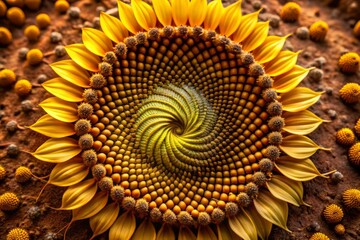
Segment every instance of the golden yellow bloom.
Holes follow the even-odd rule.
[[[356,166],[360,166],[360,142],[359,142],[357,143],[356,143],[352,146],[351,147],[349,150],[348,157],[349,157],[349,161]]]
[[[298,53],[281,50],[287,37],[268,36],[269,22],[258,22],[258,12],[241,16],[241,0],[224,8],[220,0],[216,0],[208,4],[206,0],[180,0],[168,1],[152,0],[152,6],[140,0],[133,0],[130,5],[118,0],[119,19],[104,13],[99,16],[102,31],[84,27],[82,35],[83,44],[65,46],[70,59],[51,64],[52,69],[60,76],[44,83],[43,87],[54,96],[39,104],[47,113],[30,128],[51,138],[31,154],[40,160],[57,164],[51,173],[48,183],[67,188],[62,198],[61,210],[72,210],[73,221],[89,218],[94,237],[109,230],[109,239],[140,239],[144,236],[163,239],[213,239],[231,236],[252,240],[268,238],[273,223],[287,230],[288,203],[304,206],[302,182],[321,176],[309,157],[322,148],[305,136],[315,130],[324,121],[306,109],[320,99],[321,93],[297,86],[306,76],[309,70],[296,65]],[[153,222],[159,222],[160,230],[155,229]]]
[[[355,135],[353,131],[349,128],[343,128],[339,130],[338,130],[336,134],[336,140],[339,144],[346,145],[350,145],[354,144],[355,140]]]
[[[340,98],[346,103],[350,104],[355,103],[360,101],[360,85],[356,83],[348,83],[344,85],[339,91]]]
[[[15,92],[20,96],[26,96],[30,93],[32,89],[32,85],[29,81],[25,79],[21,79],[16,82],[14,88]]]
[[[310,238],[309,240],[330,240],[330,238],[326,235],[320,232],[313,234]]]
[[[16,194],[15,194],[11,192],[7,192],[1,195],[0,196],[0,210],[7,211],[12,211],[18,208],[20,201]]]
[[[0,181],[4,179],[5,179],[6,175],[6,171],[4,167],[0,165]]]
[[[41,29],[43,29],[47,27],[51,24],[51,20],[48,14],[44,13],[43,13],[36,15],[36,22],[37,26]]]
[[[338,62],[338,65],[341,71],[345,73],[354,73],[358,71],[360,67],[360,57],[357,53],[353,52],[348,52],[350,53],[346,53],[341,56]]]
[[[336,234],[339,235],[344,235],[346,230],[344,225],[342,224],[337,224],[334,229]]]
[[[327,33],[329,29],[328,25],[326,22],[322,21],[317,21],[311,25],[309,29],[310,37],[313,41],[320,42],[324,41]]]
[[[355,25],[353,31],[353,32],[356,37],[360,37],[360,19]]]
[[[297,3],[293,2],[287,2],[282,8],[280,14],[281,19],[286,22],[294,22],[298,20],[301,12],[301,8]]]
[[[344,203],[347,208],[360,208],[360,190],[356,189],[349,189],[345,191],[344,191],[342,195],[342,198]]]
[[[4,70],[0,70],[0,87],[6,87],[11,86],[14,82],[15,84],[16,79],[16,75],[12,70],[8,69],[2,69]]]
[[[21,228],[15,228],[11,230],[10,231],[6,236],[6,240],[29,240],[30,238],[30,237],[27,231]]]
[[[27,62],[31,65],[37,65],[41,63],[43,59],[43,54],[41,50],[39,49],[32,49],[27,53],[26,58]]]
[[[29,168],[22,166],[21,166],[17,168],[15,172],[15,178],[17,182],[22,183],[26,182],[30,180],[32,176],[31,170]]]
[[[56,11],[60,13],[64,13],[69,9],[70,5],[66,0],[57,0],[55,3],[55,7]]]
[[[337,223],[341,221],[344,215],[342,210],[341,207],[335,204],[330,204],[324,209],[323,214],[323,215],[325,219],[328,223]]]
[[[12,39],[12,34],[8,29],[4,27],[0,27],[0,45],[4,46],[8,45],[12,42],[13,38]]]
[[[14,25],[19,27],[23,25],[24,25],[25,21],[25,15],[22,9],[21,9],[17,7],[11,7],[7,12],[7,19]]]
[[[35,25],[30,25],[26,27],[24,31],[24,35],[27,37],[29,41],[37,41],[40,35],[40,31],[38,27]]]

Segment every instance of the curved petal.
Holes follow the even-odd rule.
[[[243,16],[242,15],[241,22],[238,28],[231,37],[233,41],[237,42],[241,42],[249,36],[254,30],[258,21],[258,16],[261,10],[259,10],[257,11]]]
[[[90,76],[89,73],[78,65],[72,60],[64,60],[50,64],[51,68],[61,77],[66,80],[76,85],[84,88],[88,88],[89,86],[89,80]]]
[[[111,41],[102,31],[91,28],[83,28],[82,31],[82,39],[85,46],[89,51],[99,56],[104,56],[106,52],[111,51],[113,50],[113,46]]]
[[[223,13],[224,8],[223,8],[221,0],[215,0],[211,2],[210,2],[207,7],[207,12],[206,16],[204,20],[204,27],[205,29],[214,30],[218,27],[219,24],[221,19],[222,19]]]
[[[135,240],[141,240],[145,239],[150,240],[155,240],[156,238],[156,233],[155,228],[151,221],[149,220],[144,220],[136,230],[132,238],[130,239]]]
[[[104,208],[97,214],[91,217],[89,223],[90,221],[90,226],[93,232],[92,239],[96,236],[97,236],[108,230],[111,226],[111,228],[116,225],[114,223],[118,216],[120,209],[119,204],[115,202],[108,205]],[[118,240],[124,239],[122,238],[115,238]],[[110,233],[110,240],[114,238],[111,238],[111,231]]]
[[[278,76],[274,77],[274,81],[273,88],[279,93],[285,93],[290,91],[296,87],[307,75],[308,73],[311,69],[306,69],[300,66],[296,65],[290,70],[290,71]]]
[[[190,26],[200,26],[204,21],[206,16],[207,8],[207,1],[205,0],[191,0],[190,4],[189,5],[189,20]]]
[[[189,12],[189,1],[187,0],[172,0],[171,3],[172,8],[171,8],[174,21],[177,27],[178,26],[185,25],[188,19]]]
[[[266,39],[268,34],[269,26],[269,21],[265,22],[260,22],[256,23],[256,27],[255,28],[246,39],[242,41],[242,49],[249,52],[252,51],[262,45],[263,43]]]
[[[162,25],[165,26],[171,25],[172,20],[171,7],[171,6],[168,0],[152,0],[152,4],[157,17],[157,18]]]
[[[90,218],[95,215],[103,209],[106,205],[108,201],[108,192],[104,191],[99,191],[101,192],[96,193],[94,197],[86,204],[79,208],[73,210],[72,212],[73,218],[72,216],[72,221],[80,220]]]
[[[73,122],[77,120],[78,119],[77,106],[75,103],[70,103],[66,101],[60,99],[56,97],[52,97],[46,99],[38,105],[41,107],[51,116],[56,119],[65,122]]]
[[[133,213],[129,211],[127,211],[121,215],[111,227],[110,229],[109,236],[109,240],[126,240],[130,239],[134,232],[136,228],[136,222],[135,217]]]
[[[217,240],[217,238],[215,234],[212,229],[208,226],[199,226],[198,230],[197,239],[198,240]]]
[[[308,88],[303,87],[299,87],[281,95],[281,100],[282,106],[284,111],[293,112],[298,112],[304,110],[305,110],[317,102],[321,96],[322,92],[315,92],[311,90]]]
[[[325,122],[326,121],[318,117],[313,113],[307,110],[303,110],[305,111],[295,112],[296,113],[289,112],[285,112],[282,116],[285,120],[285,125],[282,130],[283,130],[289,133],[300,135],[306,135],[312,132],[323,122]]]
[[[30,129],[37,132],[49,137],[54,138],[61,138],[69,136],[75,134],[74,125],[70,123],[66,123],[55,119],[49,115],[45,114],[39,119],[33,125],[29,126]],[[54,129],[58,129],[55,132]]]
[[[297,181],[308,181],[316,177],[322,177],[327,178],[325,175],[320,173],[314,164],[310,159],[298,159],[292,158],[288,156],[285,156],[278,158],[275,163],[275,167],[285,176],[290,179]]]
[[[324,150],[328,150],[330,149],[322,148],[320,147],[316,144],[309,138],[305,136],[297,135],[290,135],[285,137],[284,137],[282,142],[280,146],[279,146],[281,150],[289,156],[295,158],[300,159],[304,159],[309,157],[313,155],[316,151],[320,149]]]
[[[108,38],[110,38],[113,42],[117,43],[121,42],[124,38],[128,37],[128,31],[122,22],[117,18],[103,12],[100,12],[100,25],[102,30]]]
[[[79,159],[75,158],[74,160],[65,162],[64,163],[60,163],[55,166],[51,172],[50,175],[48,182],[50,184],[62,187],[67,187],[78,183],[82,181],[87,175],[89,171],[89,168],[85,166],[81,160],[81,158],[79,162]]]
[[[241,6],[242,0],[238,0],[238,1],[226,7],[223,11],[222,17],[220,21],[219,26],[220,33],[224,35],[229,36],[235,32],[238,28],[240,24],[241,20],[242,13],[241,12]]]
[[[251,218],[257,230],[257,233],[261,240],[266,240],[268,239],[271,232],[272,227],[272,223],[263,218],[257,211],[254,206],[255,205],[252,205],[250,206],[244,210]]]
[[[79,154],[81,151],[77,141],[71,138],[65,137],[67,138],[51,138],[49,139],[38,148],[35,152],[31,154],[38,159],[46,162],[57,163],[61,163],[67,161],[72,158]]]
[[[60,208],[62,210],[72,210],[80,207],[84,205],[90,201],[94,196],[96,193],[97,189],[97,185],[95,179],[92,178],[71,186],[64,192],[62,199],[62,204]]]
[[[254,201],[254,205],[258,213],[265,219],[289,232],[291,231],[286,226],[288,214],[288,207],[287,203],[272,196],[271,193],[266,190],[262,190],[264,191],[260,191],[258,196]]]
[[[216,225],[217,229],[218,236],[218,240],[230,240],[228,239],[235,240],[243,240],[235,233],[224,223],[224,222]]]
[[[79,102],[83,101],[83,96],[82,98],[83,90],[83,89],[61,78],[54,78],[43,83],[42,85],[48,92],[61,99],[70,102]]]
[[[235,216],[228,219],[228,222],[231,229],[240,237],[245,240],[256,240],[258,239],[257,234],[257,230],[250,216],[241,208],[240,207],[239,212],[236,216]]]
[[[131,4],[133,9],[134,15],[136,19],[139,24],[143,29],[148,30],[155,27],[156,25],[156,16],[151,6],[141,0],[132,0]]]
[[[118,1],[118,7],[119,15],[120,19],[123,24],[131,33],[135,34],[143,30],[142,28],[137,21],[135,17],[134,12],[131,6],[119,0]]]
[[[179,231],[178,240],[196,240],[196,237],[194,233],[187,227],[181,227]],[[167,237],[166,239],[168,239]]]
[[[71,44],[73,45],[69,45],[65,46],[66,51],[72,60],[78,64],[80,66],[85,69],[89,71],[96,72],[98,72],[98,66],[99,60],[98,56],[95,55],[88,51],[84,44]]]
[[[167,224],[162,224],[162,225],[157,235],[157,236],[156,240],[175,240],[175,234],[172,228],[172,227]]]
[[[300,51],[296,53],[291,51],[281,51],[274,59],[267,63],[264,66],[266,74],[270,76],[278,76],[287,72],[291,70],[295,65]]]
[[[258,48],[254,50],[253,54],[256,60],[259,64],[262,64],[270,61],[276,57],[280,52],[288,36],[283,37],[275,36],[268,36],[262,44]]]

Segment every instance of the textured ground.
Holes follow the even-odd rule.
[[[328,179],[318,178],[304,184],[305,193],[303,199],[313,207],[303,206],[299,208],[290,206],[288,225],[292,233],[288,233],[274,226],[271,239],[307,239],[311,235],[310,226],[318,223],[321,231],[325,233],[333,239],[360,239],[360,211],[345,211],[343,222],[347,230],[346,234],[342,237],[336,236],[332,226],[325,223],[321,216],[322,211],[326,205],[333,203],[341,204],[341,193],[348,188],[360,188],[360,172],[349,164],[347,157],[347,149],[335,143],[335,133],[339,128],[346,127],[353,128],[355,122],[360,116],[360,104],[349,106],[342,103],[338,95],[338,91],[345,83],[352,82],[360,83],[360,72],[350,76],[340,73],[337,66],[337,61],[341,54],[347,51],[354,51],[360,54],[360,40],[353,37],[351,29],[355,19],[359,17],[360,9],[354,5],[355,1],[341,1],[340,6],[337,1],[302,0],[298,2],[303,9],[299,22],[292,24],[280,22],[279,28],[272,28],[271,33],[277,35],[284,35],[295,32],[298,27],[311,25],[316,20],[324,20],[329,24],[330,29],[325,42],[320,44],[307,40],[300,40],[294,35],[288,39],[286,47],[296,51],[303,49],[297,62],[304,66],[311,66],[316,65],[316,59],[322,57],[327,61],[320,66],[324,72],[324,76],[320,82],[311,81],[308,77],[302,84],[315,90],[325,91],[321,99],[311,110],[324,119],[333,121],[324,124],[311,134],[311,138],[320,145],[333,149],[328,152],[321,151],[315,154],[312,158],[320,172],[326,172],[336,169],[344,175],[343,181],[338,184],[334,184]],[[0,163],[7,169],[7,178],[0,183],[0,195],[6,191],[13,191],[21,197],[22,205],[17,211],[6,213],[0,212],[0,239],[5,239],[5,235],[11,228],[20,227],[29,230],[33,239],[56,239],[45,237],[60,230],[71,218],[70,212],[59,212],[49,208],[60,206],[63,189],[51,186],[46,188],[38,203],[35,203],[35,199],[44,183],[35,179],[25,184],[15,183],[14,176],[15,169],[20,166],[28,166],[36,176],[45,176],[49,174],[53,165],[41,163],[23,151],[15,158],[6,157],[5,147],[0,147]],[[40,40],[35,43],[28,43],[23,34],[23,29],[10,27],[13,33],[14,41],[8,48],[0,48],[0,64],[15,71],[19,79],[24,78],[30,80],[35,86],[39,74],[46,74],[50,80],[54,74],[46,63],[34,67],[28,66],[26,62],[18,59],[17,51],[20,47],[39,48],[45,53],[49,53],[45,61],[50,63],[62,59],[50,54],[57,44],[50,43],[49,37],[52,31],[57,31],[63,34],[63,45],[69,44],[81,41],[80,27],[85,24],[90,24],[98,14],[95,9],[99,6],[112,7],[112,1],[106,1],[102,4],[94,1],[78,1],[71,5],[81,7],[81,18],[73,21],[66,15],[60,15],[54,11],[52,1],[44,1],[41,12],[46,12],[52,17],[52,26],[42,31]],[[23,99],[18,97],[12,89],[0,89],[0,146],[9,143],[16,143],[21,150],[28,151],[34,151],[46,138],[29,130],[18,130],[12,134],[8,134],[5,129],[6,123],[11,120],[15,120],[22,126],[29,126],[45,113],[40,108],[26,114],[21,111],[20,103]],[[67,234],[68,238],[77,240],[88,239],[91,235],[91,231],[86,220],[74,223]],[[262,6],[266,14],[272,14],[277,15],[281,7],[286,1],[280,0],[262,0]],[[36,86],[26,99],[30,100],[36,105],[48,96],[42,88]],[[36,204],[41,210],[41,216],[32,221],[28,216],[28,209]],[[243,6],[245,12],[254,11],[253,6],[256,1],[244,1]],[[27,16],[26,25],[34,23],[37,12],[26,12]],[[107,239],[105,234],[97,239]],[[0,18],[0,25],[7,24]],[[262,19],[267,15],[260,14]]]

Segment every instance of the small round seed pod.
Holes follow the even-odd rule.
[[[40,35],[40,31],[38,27],[35,25],[30,25],[26,27],[24,31],[24,35],[26,36],[28,40],[34,42],[38,40]]]
[[[70,7],[68,11],[67,11],[69,16],[71,17],[69,18],[76,19],[80,18],[80,9],[77,7]]]
[[[16,194],[15,194],[11,192],[6,192],[0,196],[0,210],[5,211],[12,211],[18,208],[20,204],[20,201]]]
[[[8,20],[14,25],[18,27],[21,27],[25,22],[25,15],[22,9],[21,9],[17,7],[12,7],[9,9],[8,10],[6,15]]]
[[[15,132],[18,128],[18,123],[14,120],[12,120],[8,122],[7,123],[5,127],[5,130],[10,133],[11,133]]]
[[[6,176],[6,171],[4,167],[0,165],[0,181],[4,180]]]
[[[129,211],[134,209],[135,207],[136,202],[134,198],[129,196],[125,197],[124,198],[122,201],[122,206],[125,210]]]
[[[116,44],[115,48],[114,46],[114,52],[117,54],[115,55],[121,56],[125,55],[127,52],[127,45],[126,47],[125,43],[121,43],[123,42]]]
[[[83,95],[84,101],[90,104],[94,104],[96,103],[98,99],[96,91],[93,89],[85,89]]]
[[[267,112],[272,116],[280,116],[282,113],[282,104],[280,102],[276,101],[275,102],[271,102],[267,107]]]
[[[8,29],[4,27],[0,27],[0,46],[5,46],[9,45],[12,41],[13,39],[12,34]]]
[[[148,38],[151,40],[158,40],[158,39],[160,36],[160,32],[158,28],[153,28],[149,30],[148,34]]]
[[[105,78],[102,74],[95,74],[91,76],[90,81],[90,85],[92,88],[99,89],[103,87],[106,83],[107,82]]]
[[[10,231],[6,236],[6,240],[30,240],[30,237],[27,231],[21,228],[15,228],[11,230]]]
[[[57,0],[55,3],[55,9],[58,13],[63,14],[67,12],[70,6],[70,4],[65,0]]]
[[[252,64],[254,62],[254,58],[252,54],[251,53],[243,52],[240,54],[240,58],[243,64],[248,65]]]
[[[215,208],[211,214],[211,221],[216,224],[218,224],[225,220],[225,215],[224,211],[219,208]]]
[[[320,82],[321,78],[322,80],[323,75],[323,71],[320,69],[316,68],[312,70],[311,70],[308,75],[309,79],[310,79],[316,82]]]
[[[15,172],[15,178],[18,183],[23,183],[27,182],[32,178],[32,174],[30,169],[26,167],[22,166],[21,166],[17,168]]]
[[[41,84],[48,80],[48,79],[47,75],[43,74],[39,74],[37,77],[37,81],[40,85]]]
[[[337,224],[334,229],[336,234],[339,235],[344,235],[346,231],[345,226],[342,224]]]
[[[46,28],[51,24],[51,20],[48,14],[44,13],[41,13],[36,16],[36,22],[37,26],[41,29],[45,29]]]
[[[12,70],[8,69],[4,69],[0,71],[0,87],[8,87],[12,85],[16,81],[16,77],[15,73]]]
[[[335,172],[331,175],[331,179],[332,183],[337,184],[343,180],[343,174],[341,172],[337,171]]]
[[[94,166],[97,162],[97,155],[95,151],[91,149],[89,150],[83,151],[83,154],[82,152],[81,156],[83,160],[84,165],[89,167]]]
[[[227,217],[232,217],[236,216],[239,210],[239,208],[237,204],[233,202],[228,202],[227,204],[226,202],[225,209],[225,213]]]
[[[355,73],[359,70],[360,66],[360,57],[357,53],[353,52],[349,52],[344,54],[339,58],[338,65],[339,67],[341,72],[350,74]]]
[[[36,206],[33,206],[29,208],[27,212],[27,216],[28,215],[30,219],[34,220],[38,218],[39,216],[40,218],[41,212],[41,211],[40,207]]]
[[[311,25],[309,29],[310,37],[313,41],[320,42],[324,41],[329,28],[327,23],[323,21],[317,21]]]
[[[339,130],[338,130],[336,134],[336,140],[339,144],[346,145],[350,145],[354,144],[355,140],[355,135],[353,131],[349,128],[343,128]]]
[[[21,108],[23,112],[27,113],[33,110],[34,108],[34,107],[33,103],[29,100],[25,100],[21,102]]]
[[[247,184],[246,183],[245,190],[247,194],[248,194],[250,198],[256,198],[258,194],[259,190],[258,186],[255,183],[251,182]]]
[[[185,38],[188,33],[188,28],[185,26],[179,26],[177,29],[176,34],[177,32],[177,35],[183,38],[184,36]]]
[[[358,136],[359,138],[360,136],[360,118],[359,118],[356,123],[354,127],[355,131],[355,132]]]
[[[81,103],[78,107],[78,114],[80,118],[82,118],[86,119],[90,118],[90,117],[93,112],[93,106],[87,103]]]
[[[18,51],[18,55],[19,59],[24,60],[26,59],[26,56],[29,50],[28,48],[24,47],[20,48]]]
[[[92,176],[97,180],[99,180],[106,176],[106,170],[103,164],[95,164],[97,165],[93,166],[91,170],[92,170]]]
[[[274,116],[276,117],[272,117],[269,121],[268,124],[269,128],[273,131],[280,131],[285,125],[284,119],[279,116]]]
[[[62,34],[58,32],[52,32],[50,35],[50,39],[51,43],[60,43],[58,42],[62,41]]]
[[[163,34],[161,35],[167,38],[170,38],[173,34],[175,30],[174,31],[174,27],[170,26],[165,26],[163,29],[161,34]]]
[[[355,25],[353,29],[353,33],[356,37],[360,38],[360,19]]]
[[[297,27],[295,34],[299,39],[304,40],[305,40],[309,39],[310,35],[309,30],[307,27],[299,27],[298,29]]]
[[[229,52],[235,53],[236,54],[240,54],[242,50],[241,45],[237,43],[232,43],[228,45],[228,48]]]
[[[128,37],[124,39],[124,44],[125,42],[126,47],[130,49],[131,48],[136,47],[137,43],[138,45],[136,38],[132,36],[130,37]]]
[[[350,104],[355,103],[360,101],[360,85],[356,83],[348,83],[344,85],[339,91],[340,98],[346,103]]]
[[[114,64],[117,60],[117,58],[115,52],[111,51],[107,52],[106,52],[103,58],[103,61],[108,63],[110,64]]]
[[[248,74],[255,77],[263,75],[265,73],[263,68],[260,64],[256,63],[251,63],[249,66]]]
[[[348,189],[342,193],[342,199],[344,203],[345,206],[350,209],[355,208],[360,208],[360,190],[356,189]]]
[[[19,150],[18,146],[14,144],[10,144],[7,148],[7,155],[10,157],[15,157],[19,154]]]
[[[119,186],[115,186],[111,188],[110,193],[110,197],[111,197],[113,201],[118,202],[122,201],[122,200],[125,196],[124,190],[123,187]]]
[[[87,133],[91,130],[91,125],[89,120],[85,119],[79,119],[75,124],[75,128],[74,126],[77,135],[79,136],[83,135]]]
[[[316,232],[318,233],[313,234],[310,238],[309,240],[330,240],[330,238],[326,235],[320,232]]]
[[[253,181],[256,185],[261,186],[265,184],[267,179],[265,174],[262,172],[255,172],[253,175]]]
[[[266,75],[261,75],[263,76],[259,76],[259,79],[258,77],[257,82],[258,86],[262,87],[263,88],[271,88],[273,85],[273,80],[270,76]]]
[[[211,219],[210,215],[206,212],[200,212],[197,220],[200,225],[205,226],[209,225],[211,223]]]
[[[175,213],[171,210],[167,209],[169,210],[166,210],[162,217],[164,223],[171,225],[175,224],[177,221],[177,219]]]
[[[98,182],[98,186],[101,191],[110,191],[113,187],[113,182],[112,178],[106,176],[104,177],[99,181]]]
[[[29,9],[34,11],[39,9],[42,1],[40,0],[24,0],[24,2],[25,6],[29,8]]]
[[[194,221],[193,220],[192,216],[187,212],[186,211],[182,211],[177,215],[177,219],[181,225],[188,225],[186,226],[192,225]]]
[[[330,204],[324,209],[323,213],[324,219],[325,217],[326,222],[331,223],[337,223],[341,221],[344,215],[342,210],[341,207],[335,204]]]
[[[33,66],[37,65],[41,63],[43,59],[43,54],[41,50],[37,49],[30,49],[26,56],[26,59],[29,64]]]
[[[149,205],[147,201],[144,199],[138,199],[136,202],[135,206],[135,210],[140,217],[143,217],[147,215],[149,209]]]
[[[15,84],[14,89],[17,94],[22,97],[29,95],[32,89],[32,85],[29,80],[24,79],[20,79],[22,80],[18,80]]]
[[[267,147],[266,150],[265,156],[270,159],[272,160],[276,160],[280,155],[280,151],[278,147],[271,145]]]
[[[272,145],[280,145],[282,142],[282,138],[283,140],[282,134],[279,132],[271,132],[268,136],[269,144]]]
[[[199,38],[202,34],[203,36],[204,30],[203,28],[199,26],[195,26],[192,30],[191,34],[193,38]]]
[[[54,50],[55,56],[59,58],[65,56],[67,52],[66,51],[65,47],[61,45],[57,45],[59,46],[56,46]]]
[[[153,222],[160,222],[162,219],[162,215],[161,211],[157,208],[152,208],[154,209],[151,209],[150,213],[150,217]]]
[[[287,2],[282,8],[280,14],[280,18],[285,22],[294,22],[298,20],[301,12],[301,8],[297,3],[293,2]]]
[[[260,171],[265,172],[270,172],[272,171],[274,166],[272,161],[271,160],[267,158],[264,158],[259,161],[259,165]]]
[[[6,14],[7,8],[6,4],[2,1],[0,3],[0,17],[4,17]]]
[[[87,134],[82,135],[79,139],[78,143],[81,149],[90,149],[92,146],[94,142],[93,137],[92,135],[87,133]]]
[[[137,43],[137,44],[142,45],[147,41],[147,37],[145,33],[143,32],[139,32],[141,33],[137,33],[135,36]]]
[[[252,201],[248,194],[244,192],[242,192],[237,195],[236,200],[237,204],[241,207],[248,207],[251,203]]]

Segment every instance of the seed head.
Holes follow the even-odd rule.
[[[177,219],[175,213],[171,210],[168,209],[168,211],[167,209],[163,215],[163,219],[164,223],[171,225],[175,224],[177,221]]]
[[[232,217],[236,216],[239,210],[238,206],[236,206],[238,205],[232,202],[228,202],[227,204],[226,202],[225,208],[225,212],[227,217]]]
[[[203,226],[206,226],[210,224],[211,223],[211,219],[210,215],[206,212],[200,212],[197,221],[198,219],[198,223]]]
[[[360,85],[356,83],[347,83],[340,89],[339,94],[341,99],[346,103],[350,104],[355,103],[360,101]]]
[[[285,4],[281,10],[280,15],[281,19],[285,22],[293,22],[297,21],[299,17],[301,12],[301,8],[297,3],[293,2],[289,2]]]
[[[45,29],[46,28],[51,24],[51,20],[48,14],[44,13],[41,13],[36,16],[36,22],[37,26],[41,29]]]
[[[0,70],[0,87],[8,87],[12,85],[16,80],[16,76],[14,72],[12,70],[8,69],[2,69],[4,70]],[[1,37],[1,32],[0,35]]]
[[[338,130],[336,134],[336,140],[339,144],[346,145],[350,145],[354,144],[355,140],[355,135],[353,131],[349,128],[343,128],[339,130]]]
[[[93,89],[85,89],[83,95],[84,101],[90,104],[94,104],[96,103],[98,99],[96,91]]]
[[[191,215],[187,212],[186,211],[182,211],[178,214],[177,218],[180,224],[184,225],[188,225],[188,226],[193,224],[193,219]]]
[[[225,214],[224,211],[219,208],[215,208],[211,214],[211,219],[213,223],[218,224],[222,222],[225,218]]]
[[[188,28],[185,26],[179,26],[177,29],[178,36],[183,37],[187,36],[188,32]]]
[[[41,209],[37,206],[33,206],[29,208],[27,212],[27,214],[29,217],[29,218],[33,220],[37,218],[41,215]]]
[[[251,63],[249,66],[248,74],[251,76],[252,76],[256,77],[264,74],[265,73],[263,67],[259,64],[255,63]]]
[[[74,129],[75,127],[76,134],[79,136],[83,135],[87,133],[91,130],[91,125],[89,120],[85,119],[79,119],[75,124]]]
[[[125,42],[126,46],[128,49],[136,47],[137,43],[138,45],[136,38],[132,36],[130,37],[128,37],[124,39],[124,44]]]
[[[265,172],[271,172],[273,169],[273,164],[271,160],[267,158],[264,158],[260,160],[259,165],[260,171]]]
[[[98,187],[99,187],[101,191],[110,191],[113,187],[113,182],[112,178],[106,176],[104,177],[99,181],[98,182]]]
[[[153,222],[160,222],[162,218],[162,214],[160,210],[157,208],[153,208],[150,212],[150,217]]]
[[[65,0],[57,0],[55,3],[55,9],[58,13],[63,14],[67,12],[70,6],[70,4]]]
[[[320,42],[324,41],[329,28],[327,23],[323,21],[317,21],[311,25],[309,30],[310,34],[310,39],[314,40],[312,41]]]
[[[8,240],[30,240],[30,237],[27,231],[21,228],[15,228],[11,230],[10,231],[5,238]]]
[[[23,112],[27,113],[33,110],[34,108],[34,107],[33,103],[29,100],[25,100],[21,102],[21,108]]]
[[[110,52],[106,52],[103,58],[103,61],[106,62],[110,64],[114,64],[117,60],[116,54],[112,51],[108,51]]]
[[[237,204],[241,207],[248,207],[251,203],[252,201],[248,194],[244,192],[242,192],[238,194],[236,198]]]
[[[81,103],[78,107],[78,115],[80,118],[89,119],[93,112],[93,106],[87,103]]]
[[[162,31],[162,36],[169,38],[172,37],[173,34],[175,30],[174,31],[174,27],[170,26],[165,26]]]
[[[258,80],[257,78],[257,83],[260,87],[265,88],[271,88],[273,85],[273,80],[270,76],[266,75],[261,75],[263,76],[259,76]]]
[[[330,204],[332,205],[328,205],[324,210],[323,213],[324,219],[325,217],[326,222],[331,223],[337,223],[341,221],[344,215],[342,210],[341,207],[335,204]]]
[[[92,135],[87,133],[87,134],[82,135],[79,139],[78,143],[80,147],[80,148],[84,150],[89,149],[91,148],[94,142],[93,137]]]
[[[97,180],[99,180],[106,176],[106,170],[103,164],[96,164],[96,165],[92,167],[92,176]]]
[[[280,131],[285,125],[284,119],[279,116],[274,116],[276,117],[272,117],[269,121],[268,124],[269,128],[273,131]]]
[[[103,87],[106,83],[107,82],[103,75],[98,73],[93,75],[92,75],[90,79],[90,85],[92,88],[99,89]]]
[[[158,40],[158,39],[160,36],[160,32],[158,28],[153,28],[149,30],[148,34],[148,38],[151,40]]]
[[[104,76],[108,76],[112,75],[112,65],[106,62],[102,62],[100,63],[99,64],[99,70],[100,74]]]
[[[28,181],[32,178],[32,174],[30,169],[26,167],[22,166],[21,166],[17,168],[15,172],[15,178],[18,183],[24,183]]]
[[[356,189],[349,189],[345,191],[344,191],[342,195],[342,198],[345,206],[350,209],[355,208],[360,208],[360,190]]]
[[[337,224],[334,229],[336,234],[339,235],[344,235],[346,230],[344,225],[342,224]]]
[[[29,81],[25,79],[21,79],[16,82],[14,88],[15,92],[20,96],[25,96],[29,95],[32,89],[32,85]]]
[[[335,184],[336,184],[342,181],[344,176],[343,175],[341,172],[337,171],[335,172],[331,175],[331,181]]]
[[[272,145],[280,145],[282,142],[282,138],[283,140],[282,134],[279,132],[271,132],[268,136],[269,144]]]
[[[265,174],[262,172],[255,172],[253,175],[253,181],[256,185],[261,186],[265,184],[267,179]]]
[[[196,26],[193,28],[192,35],[194,38],[198,38],[204,33],[204,29],[203,28],[199,26]]]
[[[25,22],[25,15],[22,9],[21,9],[17,7],[13,7],[9,8],[6,15],[8,20],[14,25],[18,27],[21,27]]]
[[[4,167],[0,165],[0,181],[4,180],[6,176],[6,171]]]
[[[301,27],[297,28],[295,33],[298,38],[302,40],[305,40],[309,38],[310,36],[309,29],[306,27]]]
[[[123,199],[125,195],[123,187],[119,186],[115,186],[111,188],[110,193],[110,197],[111,197],[113,201],[118,202],[122,201],[122,199]]]
[[[246,183],[245,190],[247,194],[248,194],[250,198],[256,198],[258,194],[259,190],[258,186],[255,183],[251,182],[247,184]]]
[[[127,52],[127,45],[126,47],[125,43],[121,43],[123,42],[116,44],[116,47],[115,45],[114,51],[118,56],[122,56],[126,54]]]
[[[229,51],[236,54],[240,54],[242,50],[241,45],[237,43],[230,43],[228,46]]]
[[[64,46],[60,45],[59,45],[57,46],[56,46],[54,50],[56,57],[60,58],[61,57],[65,56],[66,54],[66,50]]]
[[[58,32],[52,32],[50,35],[50,41],[53,43],[57,43],[61,41],[62,39],[62,34]]]
[[[339,66],[341,72],[350,74],[355,73],[360,69],[360,57],[357,53],[353,52],[348,52],[350,53],[346,53],[341,56],[338,62],[338,66]]]
[[[128,197],[124,197],[124,199],[122,201],[122,206],[125,210],[129,211],[134,209],[135,207],[136,202],[134,198],[130,196],[126,196]]]
[[[94,166],[97,162],[97,155],[95,151],[91,149],[89,150],[83,151],[83,154],[82,152],[81,156],[83,160],[84,165],[89,167]]]
[[[25,28],[24,33],[24,34],[27,38],[28,40],[33,42],[37,41],[40,35],[40,31],[38,27],[35,25],[29,25],[29,26]]]
[[[19,154],[19,150],[18,146],[14,144],[10,144],[7,149],[7,155],[11,157],[15,157]]]
[[[313,234],[310,238],[309,240],[330,240],[330,238],[324,234],[320,232]]]
[[[26,58],[28,63],[33,66],[37,65],[41,63],[43,59],[43,54],[41,50],[37,49],[32,49],[27,53]]]
[[[18,208],[20,204],[20,201],[16,194],[15,194],[11,192],[6,192],[0,196],[0,210],[5,211],[12,211]]]
[[[137,44],[142,45],[147,41],[147,35],[143,32],[139,32],[141,33],[137,33],[135,36],[137,43]]]
[[[77,7],[70,7],[68,11],[67,11],[69,16],[74,19],[76,19],[80,17],[80,9]]]
[[[18,123],[14,120],[9,121],[6,125],[5,128],[7,132],[11,133],[15,132],[18,128]]]
[[[276,160],[280,155],[280,151],[278,147],[271,145],[267,147],[266,150],[265,156],[270,159],[272,160]]]
[[[267,107],[267,112],[272,116],[278,116],[282,114],[282,104],[280,102],[276,101],[275,102],[271,102]]]

